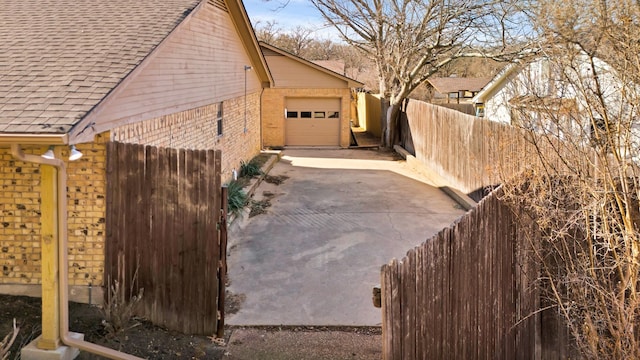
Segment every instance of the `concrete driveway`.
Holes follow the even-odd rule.
[[[288,150],[268,175],[286,178],[280,185],[263,182],[258,186],[254,200],[270,198],[271,205],[264,214],[244,219],[239,226],[232,227],[229,237],[229,291],[237,298],[244,299],[238,312],[227,316],[226,323],[232,325],[302,325],[377,326],[381,323],[380,309],[372,307],[372,286],[380,283],[380,267],[394,257],[401,258],[407,251],[449,225],[464,213],[456,203],[422,176],[412,171],[407,164],[390,153],[386,154],[371,150]]]

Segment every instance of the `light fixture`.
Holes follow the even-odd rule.
[[[47,159],[53,159],[55,158],[54,151],[54,146],[50,145],[52,146],[49,146],[47,151],[40,156],[44,158]]]
[[[81,152],[76,149],[75,145],[71,145],[70,148],[70,152],[69,159],[70,161],[74,161],[80,159],[83,155]]]

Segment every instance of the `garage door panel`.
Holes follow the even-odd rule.
[[[338,145],[339,123],[339,119],[287,119],[286,140],[287,145],[296,146],[333,146]]]
[[[286,105],[287,115],[285,119],[285,144],[292,146],[337,146],[340,142],[340,137],[341,107],[341,98],[287,98]],[[333,114],[339,115],[337,117],[329,117]]]

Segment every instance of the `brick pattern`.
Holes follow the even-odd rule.
[[[9,149],[0,148],[0,185],[2,189],[0,197],[0,283],[39,283],[41,262],[40,249],[40,178],[38,166],[17,161],[12,157]],[[35,149],[25,149],[25,153],[43,153],[47,148],[37,148]]]
[[[222,163],[223,181],[227,182],[232,178],[232,169],[238,169],[242,160],[247,161],[260,152],[259,92],[246,96],[246,133],[245,128],[245,98],[240,97],[224,101],[223,136],[217,137],[216,119],[218,103],[118,128],[109,133],[98,135],[93,143],[78,144],[77,148],[85,155],[75,162],[67,162],[68,184],[69,285],[103,285],[106,200],[106,143],[111,139],[119,141],[191,149],[221,149],[223,154]],[[0,271],[0,284],[39,284],[41,276],[40,229],[40,170],[38,165],[15,160],[8,149],[2,148],[0,152]],[[29,147],[24,149],[27,154],[43,154],[47,147]],[[56,150],[61,158],[68,158],[69,151],[67,147]]]
[[[351,98],[351,93],[349,88],[335,89],[298,89],[270,88],[265,90],[262,98],[263,120],[263,146],[277,148],[285,146],[285,126],[284,111],[287,97],[294,97],[298,98],[307,97],[325,97],[342,98],[340,132],[340,146],[345,148],[349,146],[350,142]]]
[[[41,276],[40,229],[40,166],[15,160],[11,155],[9,149],[0,149],[0,246],[0,284],[39,284]],[[75,162],[67,162],[68,184],[68,230],[70,285],[102,284],[103,276],[105,225],[105,195],[106,143],[109,139],[108,134],[97,135],[94,142],[89,144],[79,144],[78,149],[85,155]],[[30,147],[24,149],[25,153],[40,154],[46,151],[46,147]],[[56,151],[62,158],[68,158],[69,149],[65,148]]]
[[[226,182],[232,178],[232,169],[239,170],[241,161],[247,161],[259,153],[261,147],[260,140],[260,93],[247,94],[245,108],[245,97],[243,96],[223,101],[223,136],[217,136],[217,116],[219,103],[209,105],[132,124],[119,127],[113,130],[111,136],[114,141],[166,147],[193,149],[207,149],[222,150],[222,179]]]

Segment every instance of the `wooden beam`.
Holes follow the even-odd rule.
[[[59,319],[59,287],[58,274],[59,270],[58,253],[58,228],[57,169],[49,165],[41,165],[41,234],[42,310],[42,335],[36,344],[39,349],[54,350],[60,346]]]

